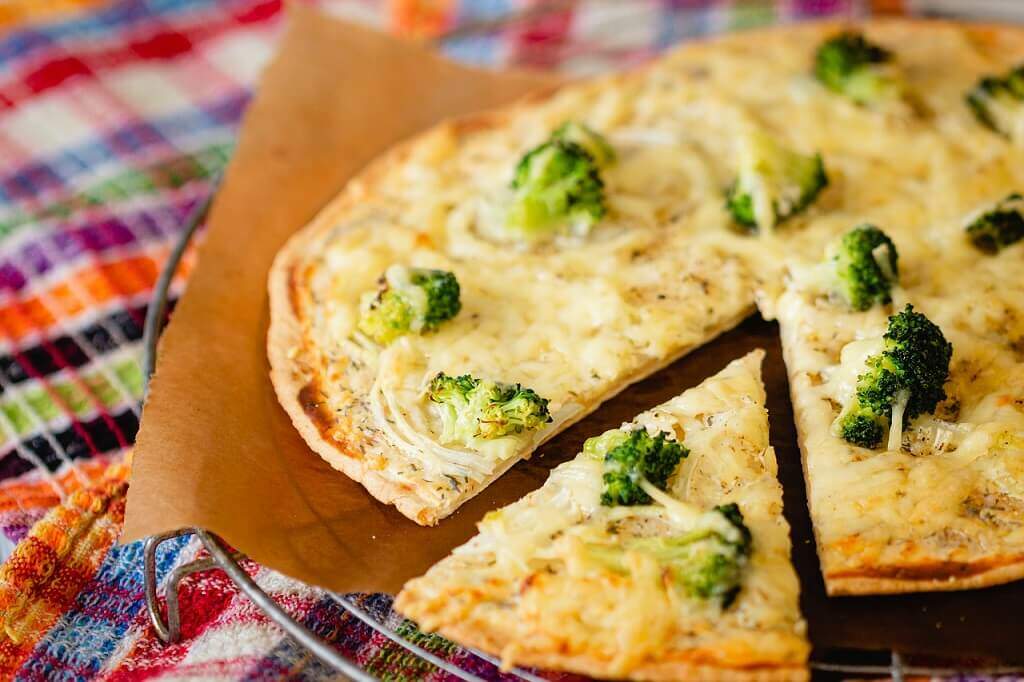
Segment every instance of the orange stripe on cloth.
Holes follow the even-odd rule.
[[[455,0],[389,0],[390,26],[393,32],[399,35],[410,37],[429,37],[438,36],[455,24],[457,5]]]
[[[53,509],[37,523],[0,568],[0,679],[9,679],[48,630],[69,607],[86,582],[94,575],[121,529],[130,461],[127,457],[124,463],[111,465],[100,483],[75,491],[65,503]]]
[[[91,485],[102,479],[105,471],[111,462],[111,458],[101,455],[89,459],[75,462],[76,471],[68,469],[52,478],[35,477],[30,480],[13,479],[0,485],[0,515],[20,510],[26,511],[52,508],[59,504],[61,500],[54,487],[54,481],[68,495],[87,485],[82,482],[83,475]]]
[[[12,28],[18,25],[49,18],[58,13],[73,11],[105,4],[110,0],[1,0],[0,5],[0,30]]]
[[[151,255],[137,255],[117,261],[91,264],[70,275],[68,279],[43,292],[0,306],[0,319],[4,320],[3,335],[13,343],[33,332],[45,332],[60,319],[70,317],[119,297],[131,297],[151,290],[159,274],[161,265],[170,251],[167,246],[152,249]],[[176,278],[187,278],[194,262],[193,258],[184,258],[176,274]]]

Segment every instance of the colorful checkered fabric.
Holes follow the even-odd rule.
[[[62,13],[66,13],[97,5],[105,0],[6,0],[0,4],[0,29],[46,19]]]
[[[150,293],[160,268],[191,210],[208,196],[213,179],[229,160],[239,121],[258,73],[272,52],[282,13],[281,0],[122,0],[98,10],[0,35],[0,557],[10,555],[0,569],[0,678],[37,679],[247,678],[325,678],[332,673],[284,635],[217,570],[186,579],[181,592],[183,641],[164,647],[149,628],[144,606],[141,544],[112,547],[123,518],[130,446],[137,431],[142,387],[140,335]],[[476,63],[550,67],[581,73],[632,63],[686,37],[737,27],[821,15],[866,13],[867,2],[826,0],[748,3],[683,1],[583,2],[512,23],[501,30],[482,30],[497,17],[537,8],[531,0],[320,0],[325,9],[406,34],[436,36],[457,28],[482,27],[443,43],[450,56]],[[375,676],[392,679],[446,679],[446,674],[415,658],[349,616],[331,596],[250,563],[245,568],[292,615]],[[424,635],[390,612],[387,596],[356,596],[364,606],[427,649],[490,680],[502,677],[491,665],[436,637]],[[183,538],[164,543],[157,559],[160,575],[200,554],[197,543]],[[187,255],[171,288],[177,297],[193,263]]]

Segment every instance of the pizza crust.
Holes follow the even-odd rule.
[[[803,666],[762,666],[750,668],[727,668],[719,666],[698,664],[681,660],[666,660],[644,664],[631,671],[624,679],[637,680],[689,680],[695,682],[803,682],[809,679],[809,670]],[[594,677],[607,677],[609,660],[583,654],[569,655],[557,652],[531,649],[518,649],[515,663],[520,666],[566,670]],[[499,634],[490,630],[485,623],[474,622],[448,625],[437,631],[443,636],[464,646],[485,651],[500,651],[508,642]]]
[[[319,400],[315,406],[306,401],[322,392],[315,369],[316,359],[308,339],[304,336],[304,320],[298,304],[301,292],[296,270],[303,262],[303,250],[309,238],[317,232],[320,225],[330,225],[342,216],[360,199],[363,183],[370,183],[391,164],[398,163],[407,152],[407,146],[400,146],[373,164],[349,184],[342,193],[322,210],[310,225],[292,237],[276,256],[268,276],[270,319],[267,338],[267,351],[270,368],[270,378],[278,400],[309,447],[333,467],[364,486],[371,495],[381,501],[393,505],[403,514],[421,524],[429,522],[429,511],[416,495],[372,470],[347,438],[328,438],[313,416],[319,409]]]
[[[951,576],[944,578],[922,579],[918,580],[865,576],[826,576],[827,593],[831,596],[882,594],[895,594],[915,592],[952,591],[983,588],[1003,584],[1024,578],[1024,559],[1016,559],[1013,564],[994,568],[966,577]],[[902,567],[892,567],[896,572]]]
[[[847,572],[830,572],[822,568],[827,595],[832,596],[849,596],[883,594],[899,594],[917,592],[952,591],[983,588],[1003,584],[1024,578],[1024,557],[1009,559],[1006,565],[998,566],[966,576],[958,575],[954,572],[941,576],[941,569],[935,570],[937,577],[913,579],[866,575],[851,575]],[[805,442],[807,433],[800,428],[798,419],[797,435],[805,481],[809,481],[807,466],[808,452]],[[910,572],[920,567],[887,564],[883,570],[897,575],[901,572]],[[823,542],[818,532],[819,526],[813,523],[816,543],[820,557]],[[789,383],[792,388],[799,378],[790,372]],[[871,569],[865,569],[864,573],[869,573]],[[787,359],[787,367],[792,365]]]
[[[870,561],[861,559],[858,565],[835,565],[845,558],[838,544],[830,545],[824,535],[823,524],[833,522],[834,517],[817,510],[813,503],[814,477],[809,469],[809,462],[815,455],[809,442],[821,435],[812,428],[819,421],[814,413],[820,409],[813,394],[806,370],[802,370],[797,354],[801,344],[794,318],[801,318],[797,312],[787,321],[783,310],[780,328],[782,335],[782,350],[791,393],[804,476],[808,486],[807,504],[812,518],[816,545],[826,592],[830,596],[845,596],[953,591],[984,588],[1024,579],[1024,555],[990,555],[954,560],[935,552],[907,560]],[[864,540],[867,550],[880,550],[885,548]],[[817,461],[817,476],[822,476],[826,462]],[[893,534],[898,538],[900,533],[897,529]]]

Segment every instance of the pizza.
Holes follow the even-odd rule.
[[[798,606],[799,583],[790,562],[789,528],[782,514],[782,491],[776,477],[776,459],[768,440],[768,418],[760,375],[761,350],[733,362],[698,386],[642,414],[633,421],[587,441],[578,457],[555,468],[543,486],[520,500],[483,517],[478,534],[419,578],[409,581],[397,597],[396,608],[425,628],[458,642],[500,656],[504,665],[532,665],[602,677],[640,679],[807,680],[808,644]]]
[[[378,498],[420,524],[435,524],[536,448],[627,386],[730,328],[756,309],[780,324],[818,548],[829,592],[852,593],[953,589],[1019,578],[1024,563],[1022,262],[1024,254],[1024,31],[1008,27],[894,20],[848,25],[817,23],[739,34],[684,46],[638,70],[566,85],[496,111],[444,123],[389,152],[360,175],[279,253],[271,272],[268,356],[278,398],[311,448]]]

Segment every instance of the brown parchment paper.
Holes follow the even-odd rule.
[[[201,526],[213,531],[256,560],[295,577],[336,590],[396,590],[405,579],[422,570],[472,533],[474,521],[500,500],[507,502],[539,484],[544,473],[517,472],[509,477],[504,497],[487,496],[438,529],[423,529],[371,498],[361,487],[327,465],[306,447],[273,396],[265,350],[268,317],[265,279],[274,255],[290,234],[304,225],[363,165],[392,144],[448,116],[494,107],[554,81],[552,76],[485,72],[464,68],[434,55],[432,50],[325,17],[296,3],[289,10],[289,27],[247,113],[236,152],[214,204],[196,268],[162,338],[157,363],[137,441],[122,542],[180,527]]]
[[[308,450],[275,400],[264,352],[268,321],[265,278],[276,249],[338,191],[346,179],[386,147],[446,116],[499,105],[552,80],[538,75],[500,75],[457,67],[420,48],[293,6],[289,30],[247,114],[240,143],[215,204],[196,268],[165,332],[136,447],[122,542],[181,527],[201,526],[213,531],[257,561],[291,576],[331,589],[396,592],[405,580],[419,574],[469,536],[484,512],[512,501],[543,483],[551,467],[575,455],[586,437],[605,431],[694,385],[750,349],[766,348],[765,374],[771,425],[802,589],[801,604],[819,660],[831,656],[832,650],[865,649],[926,654],[974,666],[994,662],[1024,663],[1024,633],[1021,628],[1024,581],[985,590],[881,597],[826,597],[816,558],[777,327],[756,317],[604,404],[598,411],[547,443],[533,460],[521,463],[435,528],[421,528],[375,500]]]

